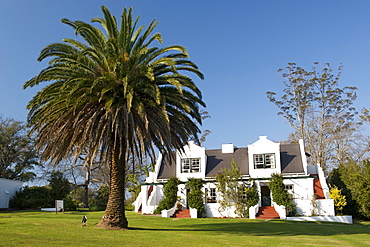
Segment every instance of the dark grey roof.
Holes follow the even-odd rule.
[[[238,148],[232,153],[222,153],[222,149],[208,150],[205,151],[207,156],[206,173],[206,177],[212,177],[225,168],[230,168],[232,159],[233,158],[240,169],[243,175],[249,175],[249,169],[248,148]],[[300,148],[299,144],[281,144],[280,147],[281,165],[282,173],[304,173]],[[170,162],[168,158],[164,157],[158,175],[158,179],[166,179],[176,176],[176,171],[175,158]]]
[[[281,144],[280,147],[281,165],[282,173],[304,173],[303,165],[302,162],[302,158],[299,144]]]
[[[174,158],[170,159],[168,155],[165,155],[162,160],[158,176],[158,179],[167,179],[172,177],[176,177],[176,159]]]
[[[219,172],[225,168],[231,168],[232,157],[233,159],[233,156],[236,164],[237,164],[241,171],[243,175],[248,175],[249,173],[248,158],[248,149],[246,148],[239,148],[234,151],[234,153],[222,153],[222,149],[212,150],[206,150],[207,159],[206,176],[207,177],[211,177],[215,176],[217,172]]]

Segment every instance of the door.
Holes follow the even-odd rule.
[[[271,192],[268,186],[261,186],[261,203],[262,207],[271,206]]]

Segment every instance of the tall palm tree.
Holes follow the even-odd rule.
[[[137,28],[138,18],[132,19],[132,9],[124,8],[119,28],[115,18],[106,7],[102,6],[103,18],[91,19],[102,26],[103,31],[86,22],[63,19],[62,22],[72,27],[83,40],[65,39],[63,43],[53,43],[42,50],[38,60],[51,59],[48,66],[37,75],[24,84],[24,88],[35,86],[42,82],[50,83],[38,92],[28,104],[28,122],[37,136],[37,145],[42,154],[42,159],[57,163],[70,156],[77,157],[85,152],[85,162],[93,162],[99,153],[101,160],[109,160],[110,172],[110,193],[106,211],[98,226],[109,228],[126,228],[128,225],[124,210],[125,188],[125,166],[129,155],[155,157],[154,152],[156,147],[161,153],[170,153],[171,150],[181,148],[190,138],[197,139],[200,131],[197,124],[201,124],[200,106],[205,107],[200,91],[188,75],[193,74],[203,79],[203,75],[195,64],[191,62],[185,48],[179,45],[160,48],[152,46],[153,41],[163,42],[159,33],[151,34],[157,23],[154,19],[146,29],[142,26]]]

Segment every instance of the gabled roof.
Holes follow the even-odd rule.
[[[225,168],[231,168],[231,162],[233,158],[240,169],[243,175],[249,175],[249,161],[248,148],[238,148],[232,153],[222,153],[222,149],[206,150],[205,152],[207,157],[206,172],[206,177],[212,177]],[[299,144],[280,144],[281,174],[299,174],[304,172],[301,153]],[[164,157],[161,164],[158,176],[158,179],[167,179],[171,177],[176,177],[176,168],[175,159],[173,159],[171,163],[168,158]]]
[[[171,159],[167,156],[163,156],[162,160],[158,174],[158,179],[167,179],[172,177],[176,177],[176,163],[175,165],[176,159],[174,158],[175,159]]]
[[[304,168],[303,168],[301,152],[299,144],[281,144],[280,147],[281,165],[282,173],[304,173]]]
[[[231,168],[232,157],[233,158],[234,157],[235,162],[239,167],[243,175],[248,175],[249,173],[248,156],[248,148],[239,148],[234,151],[234,153],[222,153],[222,149],[210,150],[206,150],[207,159],[206,172],[206,177],[212,177],[225,168]]]

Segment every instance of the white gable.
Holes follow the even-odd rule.
[[[182,181],[187,181],[188,178],[205,178],[206,162],[205,148],[197,145],[192,141],[188,141],[188,145],[184,146],[184,150],[182,153],[181,151],[177,151],[176,158],[176,173],[178,178]],[[181,160],[186,158],[195,159],[200,159],[200,172],[197,172],[183,173],[181,169]]]
[[[260,178],[264,178],[269,177],[273,173],[281,173],[280,150],[280,143],[276,143],[271,141],[267,139],[267,136],[260,136],[258,141],[257,141],[250,145],[248,145],[249,165],[249,173],[251,177]],[[255,163],[254,159],[255,155],[260,155],[267,154],[273,154],[274,156],[274,168],[268,168],[256,169],[255,167]]]

